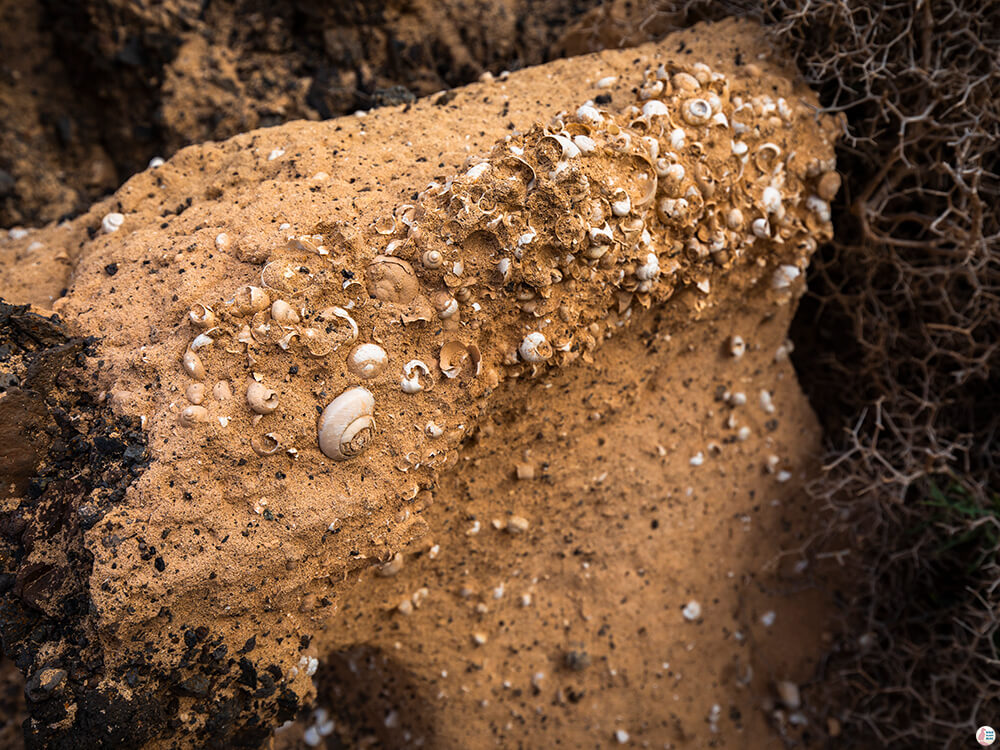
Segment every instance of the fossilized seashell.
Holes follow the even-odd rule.
[[[191,405],[182,410],[179,417],[179,422],[186,427],[191,427],[199,424],[203,424],[209,422],[209,415],[208,411],[205,407],[198,405]]]
[[[352,387],[341,394],[324,409],[318,421],[318,439],[320,450],[328,457],[335,460],[346,460],[358,455],[364,451],[373,438],[376,426],[374,418],[374,397],[370,391],[361,387]]]
[[[773,171],[779,162],[782,152],[781,148],[778,145],[768,142],[761,145],[756,149],[753,159],[755,164],[762,172],[769,173]]]
[[[261,282],[265,288],[292,295],[301,293],[314,284],[312,272],[304,262],[291,258],[285,258],[269,262],[261,271]],[[317,260],[313,257],[312,262]]]
[[[384,368],[388,361],[387,352],[380,346],[373,343],[363,343],[354,347],[349,354],[347,359],[348,369],[362,379],[369,379],[378,375]]]
[[[612,213],[618,217],[623,217],[628,215],[631,209],[631,200],[627,192],[622,188],[618,188],[612,193],[611,202]]]
[[[831,171],[825,173],[820,179],[817,186],[817,194],[825,201],[829,202],[833,200],[840,189],[841,185],[841,177],[838,172]]]
[[[258,286],[246,285],[239,288],[231,301],[235,313],[241,315],[250,315],[266,308],[270,305],[270,298],[267,292]]]
[[[198,405],[204,401],[206,389],[203,383],[192,383],[185,389],[185,395],[189,402],[193,404]]]
[[[189,350],[196,353],[198,350],[209,346],[214,343],[214,339],[208,335],[211,331],[202,333],[195,337],[189,345]]]
[[[421,257],[421,260],[424,267],[431,270],[435,270],[441,268],[444,263],[444,258],[441,252],[435,249],[431,249],[424,252]]]
[[[703,125],[709,121],[713,113],[711,104],[708,100],[700,98],[696,98],[686,101],[682,109],[682,114],[684,121],[692,125]]]
[[[438,313],[438,317],[444,320],[451,318],[459,311],[459,302],[447,292],[442,291],[435,294],[433,300],[434,306]]]
[[[673,75],[671,82],[674,89],[681,92],[693,92],[700,89],[700,82],[692,75],[685,72],[680,72]]]
[[[187,349],[182,358],[182,365],[186,373],[197,380],[205,379],[206,371],[200,357],[194,351]]]
[[[449,341],[442,345],[439,356],[439,365],[444,375],[449,378],[454,378],[458,376],[467,362],[473,366],[475,375],[479,375],[481,364],[481,354],[475,345],[467,345],[457,341]]]
[[[247,402],[252,411],[258,414],[266,415],[274,412],[278,406],[278,395],[275,391],[268,388],[261,383],[255,380],[251,380],[248,384],[246,395]]]
[[[263,435],[256,435],[251,438],[250,442],[252,450],[259,456],[265,456],[272,455],[280,450],[280,440],[276,433],[271,432]]]
[[[401,304],[406,304],[413,300],[419,290],[419,283],[411,265],[406,261],[396,257],[380,255],[366,269],[367,288],[370,295],[380,301]]]
[[[522,359],[527,362],[536,363],[547,360],[552,354],[552,348],[543,333],[537,332],[532,332],[525,336],[517,349]]]
[[[800,275],[801,271],[797,266],[791,265],[780,265],[776,270],[772,278],[772,289],[780,291],[787,290],[791,285]]]
[[[213,327],[216,322],[216,317],[212,309],[205,305],[198,303],[193,306],[189,312],[188,316],[192,323],[198,328],[207,329]]]
[[[280,324],[295,324],[300,322],[299,314],[284,300],[278,299],[272,303],[270,312],[271,318]]]

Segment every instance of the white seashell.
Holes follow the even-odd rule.
[[[348,367],[354,374],[363,379],[369,379],[378,375],[384,368],[388,361],[387,352],[380,346],[373,343],[366,343],[355,346],[348,356]]]
[[[602,123],[602,117],[599,111],[593,106],[585,104],[579,107],[576,112],[576,117],[580,120],[587,123],[595,125]]]
[[[646,102],[645,103],[642,108],[642,113],[644,117],[650,118],[656,116],[669,115],[669,110],[665,103],[656,99],[652,99]]]
[[[696,98],[686,102],[682,110],[682,115],[685,121],[692,125],[701,125],[707,123],[712,115],[712,106],[708,100],[700,98]]]
[[[429,421],[425,427],[425,432],[429,437],[436,438],[440,437],[444,434],[444,430],[433,421]]]
[[[815,214],[820,221],[827,222],[831,220],[831,213],[830,204],[817,195],[810,195],[806,201],[806,207]]]
[[[452,317],[459,311],[459,304],[456,299],[449,297],[445,305],[439,311],[437,316],[441,319],[447,319]]]
[[[543,334],[539,332],[533,332],[525,336],[518,348],[518,352],[524,361],[532,363],[536,363],[544,361],[552,356],[552,349]]]
[[[602,227],[591,227],[588,231],[589,237],[592,243],[596,245],[607,245],[611,243],[613,239],[613,231],[606,221]]]
[[[743,156],[748,152],[748,148],[747,144],[741,141],[731,141],[731,147],[732,153],[738,156]]]
[[[677,128],[672,130],[669,137],[671,146],[674,150],[679,150],[684,147],[686,140],[686,133],[682,128]]]
[[[497,263],[497,268],[503,279],[505,283],[509,276],[511,264],[510,258],[503,258]]]
[[[772,278],[772,288],[775,290],[784,290],[788,289],[801,273],[800,269],[793,265],[781,265],[776,270]]]
[[[731,355],[735,358],[741,358],[746,351],[746,345],[741,336],[736,335],[730,338],[729,349]]]
[[[248,384],[246,398],[251,410],[258,414],[266,415],[274,412],[278,406],[278,396],[276,392],[268,388],[261,383],[255,380],[251,380]]]
[[[573,138],[573,142],[582,154],[589,154],[596,150],[597,146],[595,141],[591,138],[585,135],[577,135]]]
[[[631,201],[627,192],[623,188],[619,188],[614,191],[612,198],[611,207],[614,215],[620,217],[627,216],[631,208]]]
[[[110,234],[119,230],[123,224],[124,220],[124,216],[121,213],[113,212],[106,215],[102,220],[102,224],[101,224],[103,232]]]
[[[726,224],[729,229],[736,230],[742,226],[744,218],[742,212],[737,208],[731,208],[726,215]]]
[[[419,379],[421,375],[430,376],[430,370],[427,365],[420,360],[412,360],[404,365],[403,370],[404,376],[401,381],[401,388],[405,393],[412,394],[420,391],[424,388]]]
[[[770,235],[770,226],[768,220],[765,218],[757,218],[752,222],[751,227],[753,234],[757,237],[767,239]]]
[[[721,112],[717,112],[717,113],[713,115],[711,119],[711,123],[716,126],[728,128],[729,124],[728,120],[725,114]]]
[[[649,281],[654,279],[660,274],[660,268],[657,256],[653,253],[648,253],[645,264],[636,269],[635,275],[641,281]]]
[[[780,212],[782,207],[782,197],[780,191],[776,188],[772,186],[768,186],[763,190],[762,197],[763,206],[766,212],[770,214],[775,214]]]
[[[465,175],[469,179],[474,181],[483,175],[490,167],[489,162],[482,162],[475,165],[468,170]]]
[[[617,76],[608,76],[600,79],[595,84],[596,88],[608,88],[614,85],[617,80]]]
[[[318,421],[318,439],[320,450],[328,457],[334,460],[346,460],[358,455],[364,451],[373,438],[376,426],[374,418],[374,397],[370,391],[361,387],[354,387],[345,391],[326,406]]]
[[[700,604],[694,600],[690,600],[685,606],[682,611],[684,619],[688,621],[694,621],[700,618],[702,614],[702,609]]]

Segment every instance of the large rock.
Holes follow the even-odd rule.
[[[609,439],[622,450],[620,463],[562,483],[577,491],[523,504],[536,526],[561,533],[521,548],[534,569],[553,553],[603,557],[622,544],[637,556],[618,573],[672,577],[690,561],[638,537],[631,520],[649,511],[642,495],[662,483],[665,508],[718,497],[758,513],[808,461],[815,429],[781,354],[788,317],[811,252],[830,230],[823,194],[831,189],[833,121],[817,114],[814,96],[771,59],[759,29],[730,21],[631,50],[561,61],[399,107],[325,123],[294,123],[184,150],[166,164],[138,175],[79,219],[6,243],[0,257],[4,297],[58,312],[81,367],[60,359],[46,370],[68,372],[65,393],[94,392],[106,406],[63,403],[61,390],[22,385],[7,390],[44,423],[75,407],[92,416],[88,435],[111,436],[115,480],[109,491],[93,449],[81,443],[71,460],[92,468],[67,489],[69,465],[50,467],[59,432],[20,462],[29,490],[15,485],[5,506],[6,555],[16,582],[4,599],[13,613],[3,638],[29,681],[30,736],[41,745],[256,745],[315,696],[313,672],[333,651],[372,639],[385,623],[373,571],[420,590],[405,561],[433,533],[445,549],[462,547],[476,523],[487,540],[486,519],[457,510],[462,485],[517,470],[524,482],[559,476],[560,448],[539,438],[538,456],[484,454],[482,469],[462,460],[462,444],[480,433],[487,448],[500,423],[530,407],[522,424],[502,437],[531,451],[532,436],[561,426],[580,443],[579,457],[599,468]],[[406,668],[459,673],[465,648],[490,653],[488,627],[461,633],[445,617],[412,630],[423,644]],[[639,587],[625,611],[643,632],[685,625],[679,609],[697,593],[705,619],[715,603],[696,587]],[[553,590],[550,617],[613,611],[629,598],[609,598],[614,576],[579,592]],[[580,492],[595,490],[628,465],[663,474],[661,479],[625,484],[616,504],[578,511]],[[651,461],[639,461],[627,422],[592,431],[621,401],[635,401]],[[435,730],[443,746],[462,745],[463,712],[444,710]],[[529,568],[494,535],[499,570]],[[615,643],[637,665],[647,658],[639,642]],[[573,730],[608,741],[614,721]],[[654,709],[644,686],[623,701]],[[601,517],[628,520],[615,535],[596,522]],[[388,359],[380,362],[355,344],[378,344]],[[457,558],[446,586],[459,584]],[[573,536],[560,520],[576,514]],[[521,729],[536,740],[550,730]]]

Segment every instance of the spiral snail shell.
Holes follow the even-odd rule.
[[[374,395],[363,387],[354,387],[345,391],[326,406],[318,421],[318,438],[319,446],[324,455],[334,460],[346,460],[356,456],[363,452],[373,437],[375,428],[374,411]]]

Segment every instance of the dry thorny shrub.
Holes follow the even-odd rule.
[[[579,47],[608,44],[617,32],[627,44],[707,18],[746,14],[762,20],[793,55],[803,75],[820,91],[824,107],[845,114],[848,130],[837,155],[845,186],[835,205],[836,238],[817,255],[809,276],[810,292],[793,325],[797,369],[827,432],[827,470],[810,490],[830,520],[812,546],[813,556],[838,555],[859,584],[841,592],[846,629],[825,660],[810,695],[814,708],[833,702],[855,743],[898,742],[907,747],[953,746],[969,741],[976,727],[1000,716],[1000,380],[1000,4],[995,0],[786,0],[660,1],[653,12],[621,2],[606,5],[604,15],[574,40]]]

